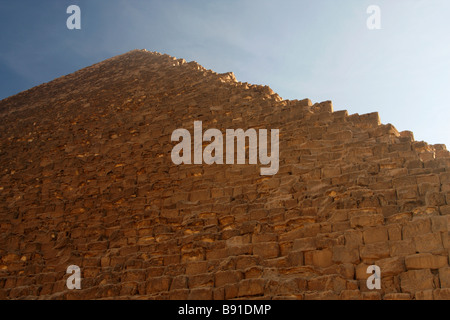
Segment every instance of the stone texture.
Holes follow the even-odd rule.
[[[440,269],[439,269],[440,287],[443,288],[450,288],[450,269],[449,267],[445,267]]]
[[[7,299],[306,299],[360,299],[364,300],[445,299],[449,298],[448,241],[450,206],[450,155],[444,146],[415,141],[411,132],[398,132],[391,124],[383,125],[377,112],[363,115],[334,110],[332,101],[313,103],[309,100],[284,100],[268,87],[238,82],[232,73],[218,74],[196,63],[145,50],[135,50],[83,69],[0,101],[0,299]],[[280,161],[278,174],[271,176],[260,176],[260,165],[174,165],[170,156],[173,145],[171,134],[175,129],[184,128],[192,132],[194,120],[202,120],[203,129],[280,129]],[[65,285],[66,269],[71,263],[80,266],[82,273],[82,291],[68,291]],[[369,291],[365,283],[367,267],[373,263],[381,268],[382,290]]]
[[[425,269],[421,270],[411,270],[401,274],[400,276],[401,286],[401,290],[406,293],[414,293],[418,291],[433,289],[435,288],[434,279],[432,274],[429,269]]]
[[[409,269],[438,269],[443,267],[448,266],[448,256],[440,256],[429,254],[417,254],[415,255],[406,256],[405,261],[406,267],[409,271]]]

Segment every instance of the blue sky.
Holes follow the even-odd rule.
[[[332,100],[336,111],[346,109],[351,114],[379,111],[382,123],[392,123],[399,131],[409,130],[414,132],[416,140],[424,140],[430,144],[445,143],[450,149],[450,0],[291,0],[268,1],[264,0],[165,0],[161,1],[143,0],[58,0],[24,1],[0,0],[0,99],[130,50],[143,48],[198,62],[207,68],[219,72],[233,71],[239,81],[268,85],[284,99],[298,99],[309,98],[314,102]],[[73,4],[81,7],[81,30],[66,29],[67,7]],[[369,30],[365,24],[369,16],[366,12],[368,5],[378,5],[381,9],[381,30]]]

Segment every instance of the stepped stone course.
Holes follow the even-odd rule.
[[[313,104],[310,100],[283,100],[268,87],[238,82],[232,73],[218,74],[195,63],[144,50],[134,50],[0,101],[0,299],[379,299],[392,300],[415,299],[450,299],[449,235],[450,221],[450,155],[445,146],[415,141],[411,132],[398,132],[393,125],[381,123],[378,113],[349,115],[347,111],[334,111],[331,101]],[[280,129],[280,168],[275,176],[260,176],[260,165],[175,165],[171,160],[171,134],[175,129],[186,128],[192,132],[194,121],[203,121],[203,129]],[[82,275],[82,290],[68,290],[66,269],[70,265],[80,266]],[[367,267],[374,264],[381,268],[381,290],[369,290],[366,285]]]

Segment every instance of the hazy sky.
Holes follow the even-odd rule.
[[[309,98],[314,102],[332,100],[336,111],[346,109],[351,114],[379,111],[382,123],[392,123],[399,131],[409,130],[414,132],[416,140],[424,140],[431,144],[444,143],[450,148],[450,0],[295,0],[290,1],[240,0],[157,1],[141,0],[56,0],[24,1],[0,0],[0,100],[6,97],[116,55],[136,48],[165,53],[188,60],[195,60],[205,67],[218,72],[233,71],[239,81],[268,85],[284,99],[298,99]],[[73,4],[81,7],[81,30],[67,30],[67,7]],[[369,5],[378,5],[381,9],[381,30],[369,30],[365,24],[370,15],[366,11]]]

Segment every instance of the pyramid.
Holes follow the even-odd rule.
[[[284,100],[268,87],[238,82],[232,73],[218,74],[196,63],[145,50],[133,50],[0,101],[0,299],[359,299],[450,299],[449,237],[450,207],[450,156],[445,146],[415,141],[411,131],[398,132],[393,125],[381,123],[378,113],[348,115],[348,111],[334,111],[331,100],[314,104],[309,100]],[[176,143],[171,138],[174,131],[182,127],[192,133],[195,121],[202,121],[203,131],[214,128],[225,134],[228,129],[279,129],[279,168],[274,175],[261,175],[262,164],[174,163],[171,154]],[[78,266],[81,272],[81,289],[68,289],[68,266]],[[380,269],[380,288],[370,286],[371,265]]]

